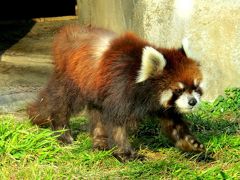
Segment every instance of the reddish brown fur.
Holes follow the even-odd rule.
[[[53,49],[54,66],[54,73],[46,88],[40,94],[38,100],[29,106],[28,111],[33,123],[38,125],[49,123],[55,131],[57,129],[69,128],[69,119],[72,114],[78,112],[86,106],[89,113],[92,124],[91,130],[94,141],[94,146],[101,149],[111,148],[113,143],[119,147],[118,153],[126,155],[130,157],[134,155],[127,140],[127,133],[126,128],[127,124],[137,122],[149,114],[163,117],[162,124],[164,131],[174,143],[178,142],[183,136],[189,135],[197,142],[190,133],[180,114],[171,107],[169,111],[160,106],[159,97],[163,91],[170,88],[176,89],[176,82],[182,81],[189,86],[193,86],[193,79],[201,79],[201,74],[197,63],[186,57],[182,51],[175,49],[168,49],[158,48],[145,41],[140,39],[131,33],[127,33],[122,36],[118,37],[112,32],[106,30],[94,28],[84,28],[77,25],[63,27],[55,38]],[[141,61],[142,51],[145,46],[152,46],[162,53],[167,60],[167,64],[162,73],[150,78],[144,82],[136,83],[136,79],[141,65]],[[175,127],[178,123],[183,130],[177,134],[180,139],[177,139],[170,134]],[[62,140],[68,143],[72,141],[70,137],[70,131],[62,135]],[[101,44],[106,43],[105,39],[109,39],[109,45],[102,55]],[[200,150],[197,148],[194,149],[192,143],[187,148],[180,145],[179,147],[184,150]]]

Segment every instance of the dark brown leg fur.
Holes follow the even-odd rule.
[[[48,85],[39,95],[38,99],[33,103],[29,105],[28,110],[27,110],[30,118],[33,124],[38,124],[36,125],[42,126],[46,125],[51,127],[53,131],[54,130],[59,130],[66,129],[66,132],[62,134],[59,138],[63,143],[67,144],[72,143],[73,139],[71,136],[71,133],[69,129],[69,120],[71,112],[70,108],[71,106],[69,98],[71,98],[71,97],[67,91],[70,91],[69,86],[70,88],[72,87],[66,84],[55,74],[50,81]]]
[[[128,139],[127,129],[125,125],[119,126],[111,124],[108,125],[109,139],[109,144],[112,146],[116,146],[117,149],[116,150],[113,155],[119,160],[119,161],[124,162],[128,160],[141,159],[145,158],[144,157],[139,155],[132,149]]]
[[[90,119],[90,130],[93,141],[93,148],[95,149],[104,150],[116,147],[116,149],[113,154],[119,161],[124,162],[128,160],[131,160],[139,158],[142,159],[143,157],[144,156],[140,156],[132,150],[131,146],[128,140],[127,130],[125,125],[117,125],[113,123],[109,122],[104,122],[102,118],[102,114],[99,110],[92,108],[88,107],[88,111]]]
[[[129,144],[125,126],[118,126],[114,125],[111,123],[105,124],[102,119],[102,115],[101,112],[95,109],[88,109],[88,111],[90,118],[90,131],[92,136],[93,142],[93,148],[101,150],[104,150],[112,148],[116,146],[116,151],[114,152],[114,156],[118,158],[120,161],[124,161],[131,158],[132,155],[133,157],[134,152],[132,151],[130,143]]]
[[[186,123],[181,119],[174,119],[170,117],[164,117],[160,119],[161,127],[162,130],[169,139],[171,139],[175,146],[184,151],[191,152],[200,152],[204,151],[204,146],[191,134],[189,129]]]
[[[93,141],[93,148],[96,149],[101,150],[105,150],[109,149],[108,144],[108,135],[105,127],[103,122],[102,121],[102,114],[98,110],[92,109],[88,109],[88,112],[90,120],[90,131]]]
[[[64,130],[66,131],[59,136],[59,140],[65,144],[71,144],[73,141],[73,139],[71,135],[71,132],[69,124],[69,119],[70,117],[65,113],[67,112],[61,111],[63,112],[59,112],[52,114],[51,119],[52,119],[51,124],[52,131],[53,130],[55,131],[60,130]],[[59,109],[63,110],[66,108],[61,108]]]

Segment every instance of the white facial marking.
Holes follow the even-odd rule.
[[[197,101],[198,104],[200,101],[201,95],[198,93],[194,91],[192,93],[193,96]]]
[[[177,85],[178,85],[180,89],[184,89],[184,84],[180,82],[178,82]]]
[[[175,101],[177,107],[180,112],[188,112],[190,107],[189,108],[188,101],[189,93],[184,92],[176,101],[176,103]]]
[[[137,83],[142,82],[146,80],[155,73],[157,73],[162,72],[162,71],[166,65],[166,61],[162,54],[154,48],[147,46],[143,49],[142,57],[142,61],[138,76],[136,80]]]
[[[160,104],[164,106],[162,107],[168,107],[168,103],[171,98],[172,98],[173,94],[172,90],[168,89],[170,90],[167,90],[163,91],[160,97]]]
[[[197,79],[194,79],[194,85],[197,86],[199,85],[199,83]]]
[[[200,102],[200,96],[201,98],[200,94],[194,91],[192,91],[192,93],[185,92],[180,96],[179,97],[175,102],[176,106],[180,112],[185,113],[192,111],[195,106]],[[193,106],[189,105],[189,100],[191,99],[193,98],[197,101],[195,105]]]

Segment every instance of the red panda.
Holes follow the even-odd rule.
[[[186,45],[179,49],[173,49],[161,48],[141,39],[134,34],[129,32],[120,36],[110,31],[101,28],[85,27],[78,25],[69,25],[62,28],[55,38],[53,45],[53,56],[54,68],[53,73],[45,89],[40,92],[38,99],[28,106],[28,112],[33,124],[42,125],[49,124],[53,130],[68,129],[60,138],[64,143],[72,143],[72,139],[69,123],[70,116],[86,108],[90,121],[90,129],[93,141],[93,147],[99,149],[109,149],[116,145],[117,149],[115,154],[122,158],[136,158],[138,154],[134,152],[128,140],[128,124],[140,122],[146,115],[156,116],[159,120],[162,130],[176,146],[184,151],[204,151],[204,147],[191,133],[183,118],[183,114],[191,111],[199,103],[202,92],[200,85],[202,79],[202,75],[198,63],[185,55]]]

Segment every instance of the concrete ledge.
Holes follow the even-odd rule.
[[[14,63],[16,65],[23,65],[42,66],[52,66],[52,57],[49,55],[31,54],[15,55],[7,53],[3,53],[5,54],[2,54],[0,58],[1,58],[0,61],[5,62]]]

